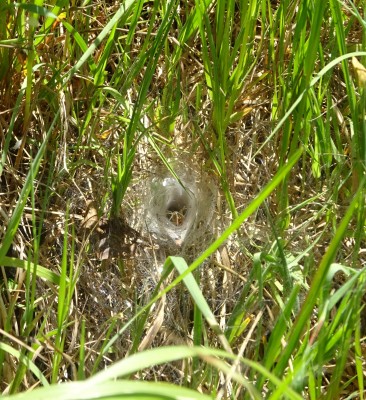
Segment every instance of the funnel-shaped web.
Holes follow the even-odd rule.
[[[181,247],[187,245],[192,245],[201,236],[206,232],[208,227],[212,220],[215,203],[216,191],[214,185],[210,185],[205,182],[196,182],[194,171],[190,171],[190,175],[186,174],[179,175],[181,182],[171,176],[164,175],[160,177],[156,177],[151,181],[148,190],[148,200],[145,206],[145,220],[148,231],[162,244],[170,245],[173,243],[177,246]]]

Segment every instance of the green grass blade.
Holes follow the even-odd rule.
[[[48,141],[53,131],[55,125],[58,120],[59,116],[59,111],[54,118],[52,123],[31,165],[31,169],[27,175],[24,185],[20,194],[18,202],[10,219],[8,223],[7,229],[3,238],[2,243],[0,249],[0,264],[8,252],[19,224],[23,211],[33,184],[33,180],[37,173]]]
[[[79,32],[77,32],[75,28],[70,24],[66,21],[63,20],[61,21],[63,25],[67,30],[74,38],[76,42],[84,54],[88,49],[88,47],[86,43],[82,37]],[[92,57],[91,56],[88,60],[91,71],[94,75],[94,73],[97,67]]]
[[[188,273],[188,275],[183,278],[183,281],[191,295],[194,302],[195,306],[197,306],[211,328],[217,335],[223,346],[226,351],[231,352],[230,345],[222,331],[215,317],[201,291],[192,273]],[[188,266],[185,260],[181,257],[169,257],[166,261],[165,265],[169,268],[169,263],[173,264],[176,269],[180,275],[184,274],[188,270]]]
[[[364,180],[353,199],[332,240],[312,280],[312,284],[302,307],[290,332],[288,342],[275,369],[275,373],[279,376],[282,375],[293,352],[298,345],[300,337],[308,322],[310,316],[315,305],[320,291],[325,280],[331,264],[338,250],[340,242],[342,239],[345,233],[349,223],[360,200],[360,196],[363,192]]]
[[[148,60],[141,84],[139,88],[138,95],[132,113],[131,119],[127,129],[124,135],[122,159],[118,156],[118,161],[117,176],[113,177],[112,187],[113,197],[113,201],[111,213],[112,216],[118,216],[120,212],[120,208],[129,183],[131,178],[132,170],[132,165],[136,149],[136,142],[142,137],[137,134],[138,128],[141,122],[141,116],[144,106],[144,102],[147,96],[149,89],[152,80],[170,28],[174,18],[174,11],[176,7],[176,1],[171,1],[168,6],[151,48],[146,54]]]
[[[343,61],[349,59],[353,57],[362,56],[366,56],[366,52],[362,51],[358,51],[356,52],[352,52],[338,57],[330,62],[320,71],[313,78],[310,82],[309,87],[302,91],[300,94],[286,112],[282,118],[278,123],[271,133],[264,142],[258,149],[255,155],[259,154],[260,152],[268,143],[280,129],[289,118],[292,113],[300,103],[307,92],[311,88],[327,73],[332,69],[338,64]]]
[[[98,383],[105,382],[109,380],[128,375],[152,365],[156,365],[190,357],[199,357],[215,366],[216,362],[215,357],[227,358],[233,361],[237,361],[237,356],[225,351],[204,347],[194,347],[173,346],[169,347],[162,347],[145,351],[131,356],[119,361],[106,370],[99,373],[85,382],[90,385],[94,385]],[[244,358],[240,358],[241,362],[256,370],[278,386],[283,383],[260,364]],[[283,394],[289,395],[289,399],[300,400],[301,396],[297,395],[290,387],[283,386]],[[248,382],[244,383],[240,375],[236,378],[234,374],[233,378],[238,380],[239,383],[250,386]]]
[[[26,270],[29,268],[33,271],[35,268],[36,274],[39,278],[42,278],[51,283],[59,286],[60,280],[60,276],[56,273],[38,264],[35,266],[33,263],[26,260],[22,260],[12,257],[4,256],[0,261],[0,263],[6,267],[20,268]]]
[[[121,380],[117,381],[104,382],[97,385],[91,384],[87,381],[83,382],[73,382],[49,387],[51,388],[37,389],[28,393],[20,394],[11,397],[11,399],[18,400],[33,400],[31,399],[44,400],[49,399],[58,400],[71,399],[69,400],[95,399],[106,399],[135,400],[139,399],[150,400],[180,400],[184,399],[199,400],[210,400],[212,397],[184,387],[168,383]]]
[[[15,349],[7,344],[0,342],[0,349],[10,354],[20,361],[23,365],[32,371],[32,372],[39,380],[45,387],[49,385],[47,380],[43,374],[30,358],[26,356],[21,352]]]
[[[126,18],[130,10],[132,5],[136,0],[126,0],[123,5],[119,8],[115,14],[106,25],[98,35],[94,41],[84,53],[82,57],[77,62],[65,75],[63,78],[63,83],[66,84],[69,80],[94,53],[101,43],[113,29],[116,24],[123,18]]]

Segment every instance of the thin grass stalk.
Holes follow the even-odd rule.
[[[129,12],[131,7],[135,0],[126,0],[126,2],[122,5],[111,19],[102,30],[93,42],[84,53],[78,61],[64,76],[62,80],[65,86],[70,79],[93,54],[102,42],[107,36],[117,23],[121,21],[123,18],[127,18]]]
[[[294,350],[298,346],[301,334],[306,326],[314,306],[315,306],[319,292],[321,288],[331,264],[338,250],[338,246],[344,235],[348,225],[360,200],[360,196],[363,192],[364,180],[360,186],[338,228],[330,244],[328,249],[324,255],[318,269],[316,271],[311,284],[310,289],[288,337],[288,342],[275,368],[275,372],[277,376],[282,376],[283,373]]]
[[[249,11],[244,13],[243,9],[247,10],[245,5],[240,5],[240,18],[245,21],[241,25],[246,28],[242,28],[231,51],[231,43],[233,39],[235,5],[233,1],[219,3],[216,9],[215,18],[215,28],[211,27],[209,15],[205,10],[205,3],[197,0],[196,7],[202,17],[202,22],[199,26],[202,49],[202,56],[205,68],[205,77],[213,105],[212,118],[212,127],[215,139],[214,150],[211,154],[220,176],[221,184],[231,212],[235,219],[237,215],[234,199],[230,191],[226,166],[227,147],[225,134],[232,117],[233,109],[239,95],[243,88],[245,76],[249,74],[250,70],[248,61],[251,47],[250,43],[254,30],[253,25],[258,12],[257,2],[250,2]],[[233,65],[238,57],[238,64],[234,69]]]
[[[29,367],[26,362],[22,362],[18,367],[15,374],[14,378],[11,383],[9,391],[9,394],[14,394],[19,392],[23,389],[21,384],[29,368]],[[27,351],[23,348],[21,348],[21,349],[17,355],[19,360],[27,360],[29,359],[29,355],[27,355]]]
[[[27,200],[33,184],[33,179],[37,174],[41,161],[43,157],[46,146],[49,139],[56,123],[59,117],[59,111],[55,116],[50,127],[47,132],[43,142],[42,143],[36,156],[35,157],[31,166],[31,169],[27,175],[24,185],[21,192],[19,196],[19,200],[8,223],[7,229],[2,241],[2,244],[0,248],[0,263],[7,253],[10,247],[17,229]]]
[[[38,262],[39,246],[39,242],[37,239],[37,225],[35,213],[34,211],[35,207],[35,195],[34,188],[33,185],[31,191],[32,213],[32,231],[34,239],[33,244],[33,254],[28,254],[28,261],[26,281],[25,288],[25,308],[24,313],[22,317],[22,324],[21,328],[22,334],[25,337],[29,335],[30,331],[29,329],[34,319],[34,308],[36,292],[36,283]],[[33,264],[32,266],[30,260],[34,259],[33,260]]]
[[[364,381],[363,360],[362,349],[361,322],[360,317],[356,320],[355,333],[354,342],[355,356],[355,360],[357,375],[358,386],[359,390],[358,391],[359,399],[362,400],[364,399],[364,389],[365,391]],[[365,279],[363,279],[363,286],[365,283]]]
[[[33,373],[45,387],[49,386],[47,380],[43,374],[39,369],[28,356],[24,356],[24,354],[5,343],[0,342],[0,348],[1,352],[5,352],[11,355],[16,359],[23,365]],[[13,385],[16,386],[16,384]],[[14,380],[13,383],[15,382]]]
[[[337,358],[335,368],[332,375],[327,393],[325,398],[329,400],[341,397],[341,390],[342,386],[341,381],[344,374],[349,353],[353,340],[355,325],[359,317],[360,302],[359,291],[356,295],[349,298],[346,305],[347,309],[342,329],[337,331],[342,333],[339,342],[339,348],[341,349]]]
[[[25,79],[22,84],[21,88],[17,97],[16,101],[9,125],[4,144],[1,156],[0,167],[0,175],[1,177],[7,158],[7,156],[14,129],[15,123],[19,116],[23,98],[25,94],[25,92],[27,85],[27,79]]]
[[[249,307],[247,303],[249,299],[248,295],[252,285],[257,283],[258,289],[259,305],[263,300],[263,285],[262,262],[265,256],[263,253],[256,253],[253,257],[253,265],[246,283],[245,283],[238,299],[228,319],[225,332],[226,337],[231,345],[237,340],[246,328],[250,319],[246,318],[247,310]]]
[[[109,346],[111,340],[110,338],[115,328],[117,323],[117,319],[113,319],[110,321],[108,321],[108,328],[106,333],[105,333],[102,345],[99,349],[99,351],[98,356],[97,356],[90,374],[91,376],[95,375],[100,368],[100,365],[105,354],[110,350],[111,346]]]
[[[78,361],[78,368],[77,379],[79,380],[83,380],[86,378],[85,373],[85,350],[86,340],[85,342],[86,334],[86,322],[84,318],[83,317],[81,321],[80,340],[79,354]]]
[[[138,140],[137,129],[139,125],[149,87],[156,69],[157,64],[171,25],[174,19],[174,12],[177,6],[176,1],[171,1],[168,6],[149,53],[149,60],[146,66],[146,70],[140,86],[138,96],[133,109],[130,122],[124,136],[123,149],[123,157],[118,156],[118,169],[117,176],[113,178],[112,188],[113,196],[113,203],[111,213],[112,217],[120,214],[120,207],[131,178],[132,170],[132,166]]]
[[[55,338],[55,351],[53,355],[51,383],[58,383],[59,369],[62,359],[62,355],[64,344],[66,330],[65,330],[67,319],[68,310],[67,295],[68,285],[67,281],[68,271],[68,241],[69,237],[68,230],[69,225],[68,218],[69,213],[67,209],[65,217],[64,232],[62,256],[60,276],[60,284],[58,290],[57,319],[57,326]]]
[[[0,264],[20,266],[18,262],[19,260],[21,265],[25,264],[27,267],[32,265],[24,261],[15,259],[13,260],[6,257],[12,243],[20,222],[26,202],[32,187],[34,178],[37,174],[39,167],[45,151],[46,146],[56,123],[59,117],[59,111],[55,116],[40,148],[34,159],[29,172],[26,177],[24,185],[19,196],[19,200],[8,223],[5,234],[2,239],[2,243],[0,247]],[[7,320],[4,326],[4,330],[9,333],[11,326],[10,322],[13,315],[15,305],[15,301],[12,301],[8,309]],[[14,129],[15,115],[13,112],[12,118],[12,122],[9,126],[8,135],[6,141],[9,146],[11,136],[10,132]],[[4,355],[3,351],[0,350],[0,365],[3,365]],[[17,99],[18,104],[20,105],[20,101],[24,93],[20,93]],[[5,148],[3,154],[5,162],[6,157]],[[0,378],[2,371],[0,367]]]
[[[3,2],[0,6],[0,41],[7,40],[10,36],[8,28],[7,30],[7,25],[8,19],[11,20],[10,11],[6,3],[4,5]],[[8,72],[10,68],[10,49],[5,47],[4,48],[0,47],[0,58],[2,61],[0,64],[0,81],[2,81]]]

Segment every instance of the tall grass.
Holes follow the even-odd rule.
[[[261,1],[132,1],[114,5],[104,1],[80,3],[6,2],[0,5],[0,70],[1,186],[0,213],[2,221],[0,252],[0,378],[2,394],[14,398],[110,398],[193,399],[364,398],[365,178],[366,153],[365,92],[365,10],[361,2]],[[143,254],[150,254],[152,237],[138,242],[142,250],[130,259],[99,260],[95,236],[116,221],[122,221],[119,233],[122,246],[128,208],[138,207],[128,197],[143,181],[147,168],[162,163],[178,179],[171,158],[197,162],[218,185],[217,237],[192,259],[169,253],[156,281],[135,268]],[[120,301],[117,313],[95,302],[92,313],[86,300],[97,296],[87,292],[83,282],[93,279],[109,302]],[[168,320],[181,313],[183,323],[170,330]],[[117,294],[104,275],[121,281]],[[177,293],[182,293],[188,313],[181,312]],[[156,263],[152,257],[147,262],[152,272]],[[351,58],[356,57],[361,66],[352,67]]]

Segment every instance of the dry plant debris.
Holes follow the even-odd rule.
[[[248,71],[235,78],[243,86],[230,88],[231,81],[215,83],[214,67],[233,75],[243,56],[230,53],[230,66],[223,62],[222,48],[212,48],[208,30],[205,43],[202,27],[186,38],[181,30],[196,6],[191,2],[178,2],[173,19],[155,53],[151,51],[165,19],[164,7],[155,1],[143,2],[135,20],[127,18],[116,26],[113,43],[105,40],[64,86],[61,82],[121,6],[118,2],[100,1],[86,5],[75,4],[57,18],[46,32],[41,30],[46,17],[38,14],[36,28],[31,26],[32,10],[18,6],[5,11],[8,43],[0,33],[0,56],[9,60],[6,73],[0,68],[0,130],[1,150],[0,205],[0,237],[3,241],[20,201],[25,201],[17,229],[5,256],[33,262],[61,275],[63,270],[70,280],[65,296],[66,311],[61,312],[58,286],[45,279],[35,278],[20,268],[7,268],[1,259],[0,304],[0,339],[18,350],[34,352],[33,361],[51,383],[85,378],[131,353],[170,344],[192,345],[195,341],[195,307],[188,289],[179,284],[125,330],[124,326],[148,303],[161,277],[163,264],[168,256],[181,256],[191,264],[232,222],[250,204],[298,146],[305,146],[304,154],[285,181],[251,214],[243,225],[194,272],[202,292],[224,332],[240,301],[245,305],[234,322],[240,325],[230,343],[234,351],[259,362],[266,361],[267,342],[286,305],[292,286],[299,285],[299,298],[286,323],[292,326],[311,286],[314,273],[328,249],[362,179],[354,147],[355,137],[344,70],[340,62],[300,107],[307,112],[293,111],[277,134],[269,138],[278,123],[301,92],[303,75],[295,71],[302,59],[293,60],[298,49],[294,36],[308,49],[306,29],[300,32],[301,2],[289,2],[287,10],[277,1],[266,2],[267,15],[257,12],[248,46]],[[351,275],[366,266],[363,202],[349,225],[336,254],[335,263],[343,266],[329,279],[329,297],[345,285]],[[213,393],[225,385],[228,398],[243,398],[244,389],[234,389],[213,377],[194,377],[196,364],[188,361],[153,367],[135,375],[138,379],[167,381],[182,384],[189,379],[199,391]],[[361,390],[359,365],[366,371],[363,340],[360,354],[352,346],[338,381],[341,399]],[[363,43],[364,31],[347,2],[341,2],[346,46]],[[325,321],[315,306],[307,328],[312,344],[326,342],[322,323],[328,327],[330,339],[338,329],[331,317]],[[330,44],[336,47],[332,22],[319,30],[322,55],[314,60],[314,76],[333,56]],[[10,393],[20,364],[15,356],[5,352],[0,387],[4,394]],[[235,38],[242,34],[243,8],[232,1],[228,48],[239,50]],[[319,392],[328,393],[338,361],[334,355],[321,367]],[[41,163],[25,200],[22,192],[39,148],[48,137]],[[214,1],[205,12],[205,24],[216,30],[212,37],[219,40],[218,6]],[[361,85],[353,90],[362,112],[364,67],[355,57],[352,62]],[[39,384],[33,373],[26,371],[14,391],[29,389]],[[201,344],[220,347],[216,333],[204,328]],[[167,198],[154,191],[154,183],[169,182],[173,183]],[[114,212],[116,180],[124,191],[118,212]],[[144,81],[152,64],[143,54],[150,51],[157,64],[148,83]],[[16,29],[17,12],[28,19],[21,32]],[[344,306],[341,296],[328,314],[336,316]],[[361,312],[361,334],[366,335],[365,312]],[[167,164],[173,169],[185,187],[184,191],[168,169]],[[264,397],[274,389],[267,382],[261,389]],[[34,72],[24,90],[25,96],[19,95],[29,72]],[[133,132],[129,131],[134,113],[139,113]],[[304,383],[299,391],[305,396],[309,387]],[[104,352],[106,344],[116,335],[114,343]],[[33,43],[30,54],[23,39]],[[157,219],[164,218],[164,235]],[[84,355],[82,370],[78,362],[82,351]],[[251,370],[244,374],[255,383]],[[232,108],[229,117],[219,112]],[[57,111],[61,117],[52,125]],[[285,264],[288,276],[280,271]],[[287,347],[284,335],[280,346]],[[322,143],[327,133],[330,143]],[[287,25],[279,26],[282,17]]]

